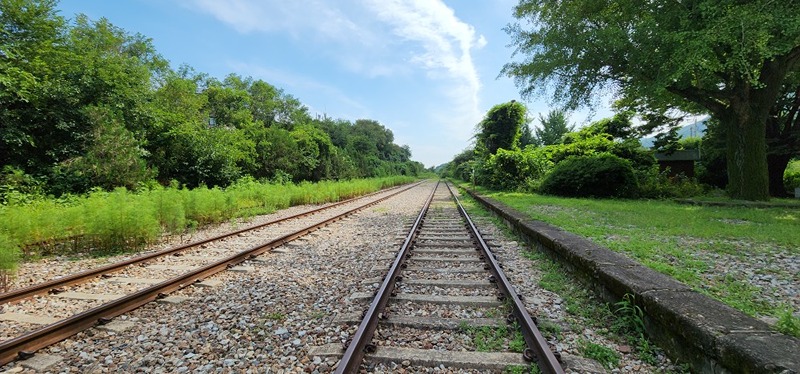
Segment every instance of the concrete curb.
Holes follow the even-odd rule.
[[[650,338],[673,357],[690,365],[693,372],[706,373],[800,373],[800,340],[771,330],[767,324],[693,290],[684,284],[584,238],[543,222],[534,220],[494,199],[466,190],[469,194],[506,222],[512,229],[594,286],[603,297],[612,302],[622,299],[625,294],[632,294],[645,315],[645,327]]]

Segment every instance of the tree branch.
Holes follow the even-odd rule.
[[[704,107],[713,113],[719,115],[728,107],[722,102],[712,92],[702,89],[694,87],[684,88],[680,88],[673,86],[667,86],[667,91],[694,102]]]

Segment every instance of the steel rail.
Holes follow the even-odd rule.
[[[563,369],[553,353],[549,348],[548,344],[536,326],[521,299],[505,275],[494,255],[491,251],[448,183],[444,182],[448,189],[455,200],[460,213],[467,223],[468,228],[475,239],[494,276],[497,286],[501,289],[507,300],[511,301],[514,316],[519,325],[531,355],[527,355],[537,363],[543,374],[564,374]]]
[[[67,338],[98,323],[105,323],[117,316],[163,296],[170,292],[182,288],[246,260],[280,246],[308,233],[374,205],[408,190],[418,185],[417,183],[364,205],[355,208],[331,218],[260,245],[255,246],[231,256],[165,281],[138,291],[124,297],[101,305],[9,340],[0,342],[0,366],[4,365],[21,356],[27,357],[37,350]]]
[[[438,180],[436,185],[425,203],[403,243],[390,269],[384,279],[359,326],[350,341],[334,373],[339,374],[357,373],[378,323],[381,315],[392,293],[398,276],[407,257],[408,253],[416,238],[423,220],[429,208],[439,184]]]
[[[128,266],[179,252],[215,241],[290,220],[310,215],[384,192],[391,191],[393,188],[345,200],[290,216],[278,219],[198,241],[139,256],[126,260],[58,278],[45,282],[10,291],[0,294],[0,305],[13,301],[30,297],[39,294],[45,293],[57,288],[82,283],[99,276],[118,271]],[[417,182],[408,188],[418,185],[422,182]]]

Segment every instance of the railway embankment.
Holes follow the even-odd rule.
[[[689,363],[693,372],[706,373],[800,373],[800,340],[774,331],[769,325],[694,290],[679,281],[649,268],[623,255],[576,235],[549,224],[532,219],[498,201],[467,190],[469,194],[498,216],[510,227],[532,245],[536,246],[592,285],[598,293],[611,302],[619,301],[626,295],[633,295],[636,303],[644,312],[645,328],[650,339],[679,361]]]

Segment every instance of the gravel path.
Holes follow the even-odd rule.
[[[180,304],[150,303],[115,320],[134,322],[133,328],[120,332],[91,329],[39,352],[64,358],[49,372],[58,373],[168,373],[326,373],[332,370],[336,360],[308,356],[309,347],[343,342],[357,327],[333,321],[337,316],[361,314],[364,302],[348,300],[351,293],[369,288],[356,285],[365,280],[382,276],[378,269],[386,268],[386,255],[399,249],[403,237],[433,185],[428,183],[426,188],[418,188],[370,208],[244,264],[253,268],[251,272],[224,272],[212,278],[224,282],[213,288],[189,287],[173,294],[189,298]],[[479,219],[480,230],[493,236],[498,259],[510,270],[508,277],[525,299],[531,313],[553,321],[567,321],[559,296],[536,287],[540,275],[533,262],[523,257],[517,243],[504,238],[500,229]],[[118,259],[68,261],[54,258],[21,267],[19,281],[23,284],[32,280],[42,280],[118,260]],[[577,341],[586,340],[617,349],[617,345],[591,330],[566,328],[557,344],[561,353],[578,355]],[[619,367],[608,372],[645,373],[672,370],[671,364],[664,358],[658,366],[650,366],[621,351],[622,359]],[[375,367],[375,372],[397,372],[474,373],[447,368],[418,368],[400,363]],[[190,240],[217,235],[243,222],[197,231]],[[267,216],[258,217],[247,225],[297,213],[309,207],[296,207]],[[16,362],[0,368],[14,372],[33,373]],[[437,344],[453,345],[464,344],[458,337],[444,342],[437,340]],[[176,244],[173,240],[153,249],[160,249]],[[393,329],[399,332],[420,333],[413,329]]]

